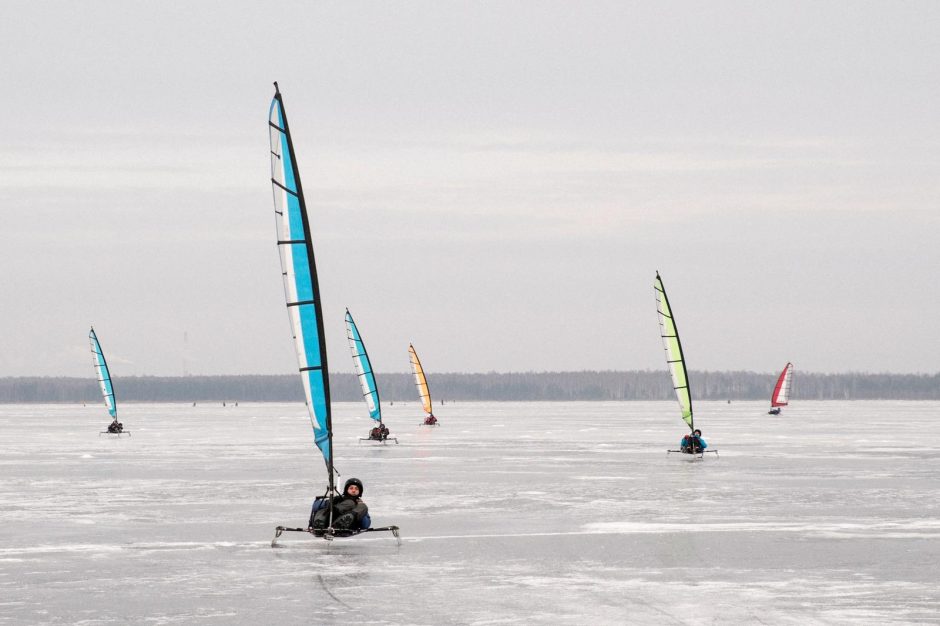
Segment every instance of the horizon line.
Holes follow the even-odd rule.
[[[500,371],[494,370],[469,372],[451,371],[433,372],[432,376],[455,376],[504,375],[583,374],[588,373],[609,374],[656,373],[669,374],[668,370],[652,369],[596,369],[560,370],[518,370]],[[121,379],[138,378],[205,378],[295,376],[296,372],[282,373],[201,374],[141,374],[119,375]],[[895,376],[940,376],[940,370],[933,372],[906,372],[849,370],[829,372],[802,370],[796,369],[794,375],[819,375],[823,376],[836,375]],[[690,369],[689,371],[701,374],[736,374],[779,375],[778,369],[766,372],[740,369],[714,370]],[[0,380],[11,379],[49,378],[70,379],[83,379],[92,377],[63,374],[29,374],[27,375],[0,375]],[[376,372],[376,376],[396,375],[413,376],[413,372],[407,371],[399,372]],[[332,371],[328,375],[344,375],[357,376],[356,372]]]

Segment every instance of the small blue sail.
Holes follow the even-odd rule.
[[[116,402],[108,366],[106,360],[95,332],[92,326],[89,335],[89,339],[95,368],[99,384],[105,404],[111,417],[115,419],[117,418]]]
[[[345,316],[347,331],[347,337],[363,395],[368,407],[370,416],[373,420],[381,422],[381,405],[375,379],[367,352],[357,327],[348,309],[347,308]]]
[[[269,112],[269,128],[272,182],[278,237],[277,243],[280,257],[287,308],[293,333],[297,358],[316,444],[324,456],[332,488],[333,474],[331,408],[322,308],[309,222],[298,169],[282,97],[275,82],[276,91]]]

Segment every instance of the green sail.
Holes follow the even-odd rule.
[[[677,328],[660,275],[657,271],[654,287],[656,295],[661,331],[667,362],[672,376],[673,384],[681,410],[682,418],[690,428],[694,429],[692,404],[687,372],[685,361]]]

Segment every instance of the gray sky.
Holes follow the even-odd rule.
[[[428,372],[664,368],[652,284],[656,269],[664,276],[691,369],[779,370],[788,359],[805,371],[937,372],[940,340],[940,253],[940,4],[933,2],[572,2],[458,3],[438,2],[121,2],[15,2],[0,3],[0,261],[1,323],[6,332],[0,375],[92,375],[86,335],[93,322],[115,375],[246,373],[284,373],[296,370],[279,275],[268,162],[267,112],[276,79],[284,94],[314,233],[332,370],[352,371],[342,318],[347,305],[357,320],[377,371],[406,371],[408,342],[413,342]]]

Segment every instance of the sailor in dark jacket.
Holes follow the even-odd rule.
[[[361,530],[371,527],[371,522],[367,505],[362,500],[363,484],[358,478],[351,478],[346,481],[342,495],[333,497],[332,502],[333,511],[332,528],[339,530]],[[309,523],[309,527],[315,530],[325,529],[329,524],[329,504],[327,499],[318,497],[313,504]]]

